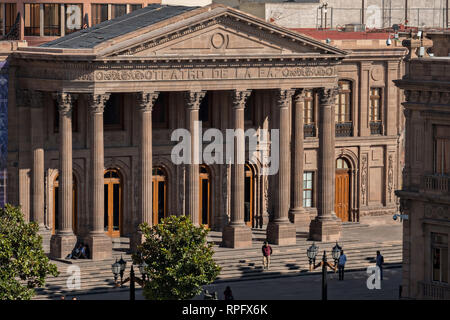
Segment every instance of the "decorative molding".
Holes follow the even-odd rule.
[[[394,189],[394,178],[393,159],[393,154],[389,154],[388,159],[388,190],[389,202],[392,202],[392,197]]]
[[[143,112],[151,112],[153,109],[154,104],[159,96],[159,92],[138,92],[140,93],[136,93],[136,96],[138,104],[138,109]]]
[[[304,102],[305,94],[305,89],[296,89],[294,95],[294,101],[295,103],[299,103]]]
[[[89,94],[87,95],[88,99],[88,104],[91,113],[103,113],[104,111],[105,105],[108,100],[109,100],[110,94],[111,93],[105,93],[103,94]]]
[[[368,155],[364,153],[361,157],[361,201],[362,205],[367,204],[367,190],[368,180],[367,182],[368,176]]]
[[[29,97],[30,107],[33,108],[42,108],[43,106],[42,96],[42,92],[33,90],[29,90],[28,93],[29,93]]]
[[[435,91],[427,90],[404,90],[405,100],[407,103],[422,104],[427,104],[448,105],[450,102],[450,92]]]
[[[295,90],[291,89],[278,89],[276,92],[276,97],[277,103],[280,108],[287,108],[292,100],[293,95],[295,94]]]

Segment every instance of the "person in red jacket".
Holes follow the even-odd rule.
[[[270,257],[272,253],[272,249],[270,245],[269,245],[267,241],[265,241],[263,247],[262,245],[263,263],[263,270],[265,269],[269,270],[270,266]]]

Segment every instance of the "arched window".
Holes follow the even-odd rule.
[[[244,197],[244,220],[248,227],[253,227],[254,213],[254,174],[252,169],[249,164],[245,164],[245,183],[244,188],[245,186]]]

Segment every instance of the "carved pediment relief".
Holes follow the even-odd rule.
[[[263,21],[256,21],[252,18],[234,17],[229,12],[206,20],[193,21],[183,26],[175,28],[166,27],[162,30],[149,30],[147,34],[140,34],[136,41],[128,40],[122,46],[119,41],[115,43],[114,49],[101,49],[98,53],[102,56],[128,56],[141,57],[164,56],[198,56],[219,55],[223,56],[270,55],[298,54],[315,55],[342,55],[347,53],[341,50],[283,28],[272,25]]]
[[[152,48],[135,53],[134,56],[168,56],[179,55],[183,56],[198,55],[229,55],[233,56],[258,54],[262,55],[291,54],[296,52],[291,49],[282,47],[278,44],[268,42],[251,36],[240,34],[232,30],[227,30],[220,26],[218,26],[206,31],[199,32],[170,41]]]

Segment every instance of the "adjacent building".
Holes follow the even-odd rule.
[[[406,161],[404,170],[403,187],[397,193],[401,200],[401,210],[408,220],[403,220],[403,263],[402,296],[406,298],[421,299],[450,299],[449,273],[450,205],[450,57],[417,57],[417,50],[422,45],[419,40],[411,40],[405,43],[410,49],[406,64],[406,73],[403,79],[395,81],[397,86],[405,91],[404,111],[406,122]]]

